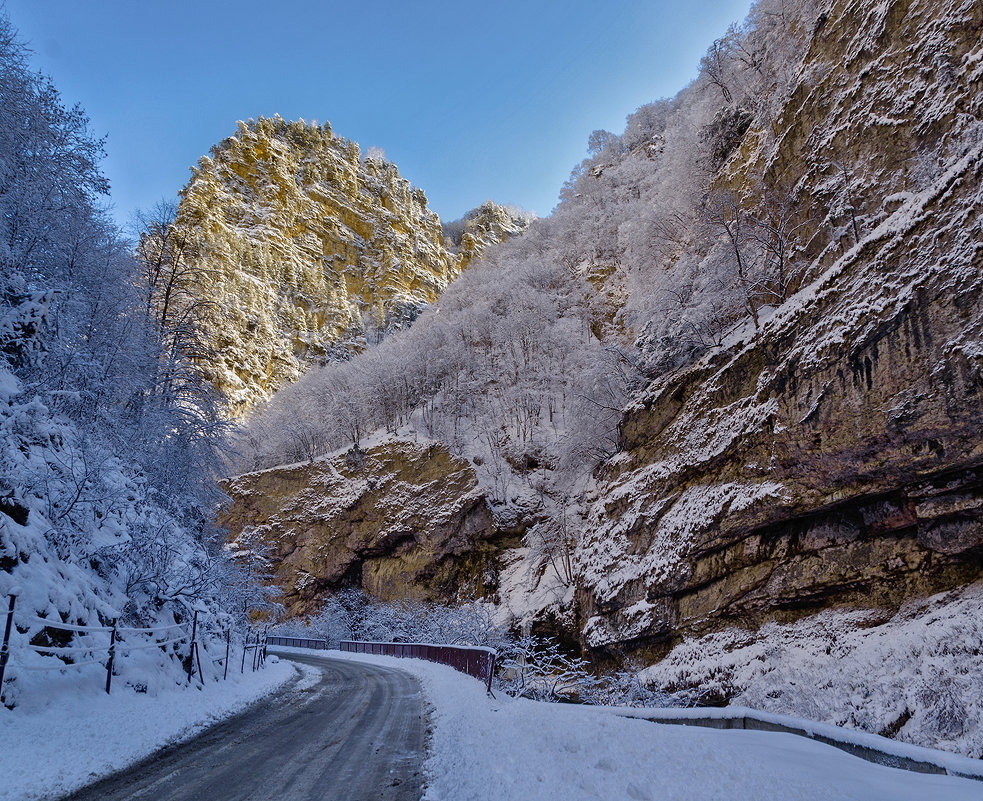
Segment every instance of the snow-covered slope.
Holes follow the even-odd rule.
[[[929,598],[909,601],[895,614],[879,609],[831,609],[789,624],[769,623],[757,631],[734,627],[681,642],[666,658],[641,673],[644,680],[655,685],[673,688],[699,686],[708,701],[729,698],[736,704],[778,713],[792,714],[880,734],[916,744],[947,749],[975,757],[982,753],[983,709],[978,689],[983,683],[983,663],[978,646],[983,638],[983,584],[978,583]]]

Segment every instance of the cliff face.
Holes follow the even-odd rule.
[[[528,228],[532,216],[489,201],[469,212],[463,219],[444,226],[445,232],[450,235],[452,249],[458,261],[461,270],[465,269],[469,264],[481,258],[489,248],[523,232]]]
[[[207,377],[226,396],[234,414],[270,395],[281,383],[295,379],[307,365],[334,354],[342,356],[365,346],[366,330],[380,332],[412,320],[422,306],[435,300],[459,268],[443,247],[440,220],[427,206],[425,194],[400,176],[395,166],[381,159],[362,159],[357,143],[334,136],[329,128],[276,118],[240,124],[237,131],[201,159],[182,195],[175,225],[190,238],[188,271],[195,277],[190,292],[201,302],[210,304],[203,335],[218,356]]]
[[[317,610],[319,602],[331,591],[354,585],[381,599],[452,599],[462,586],[480,590],[486,581],[493,553],[491,515],[472,468],[442,446],[390,440],[365,452],[244,475],[229,481],[225,488],[233,501],[220,523],[228,528],[231,538],[248,548],[259,541],[270,545],[276,584],[284,588],[288,614],[300,615]]]
[[[683,636],[793,621],[828,606],[896,609],[906,600],[973,583],[983,570],[983,300],[983,232],[980,220],[983,149],[983,9],[971,1],[829,0],[809,23],[758,41],[780,49],[758,62],[742,50],[741,64],[762,76],[752,102],[717,98],[706,74],[677,101],[700,109],[692,119],[671,121],[665,103],[637,116],[575,175],[565,209],[521,258],[556,259],[566,269],[595,270],[597,295],[613,307],[659,268],[670,279],[718,267],[741,204],[754,208],[758,234],[773,222],[799,233],[787,243],[798,278],[759,294],[748,317],[740,302],[728,306],[718,341],[700,342],[701,361],[658,361],[662,374],[636,395],[620,423],[620,452],[601,466],[580,527],[569,493],[543,503],[555,465],[533,463],[481,469],[502,508],[531,518],[509,527],[526,533],[525,549],[503,559],[501,595],[525,621],[547,608],[595,651],[658,657]],[[342,555],[292,568],[292,540],[307,541],[299,500],[257,477],[232,483],[234,532],[256,525],[277,537],[295,609],[304,609],[321,590],[353,582],[388,597],[448,594],[448,582],[433,583],[433,566],[474,550],[437,545],[423,562],[399,550],[409,572],[362,559],[380,554],[379,538],[402,500],[418,511],[413,492],[391,495],[363,491],[357,474],[313,486],[317,466],[271,472],[307,494],[302,500],[334,509],[355,491],[358,512],[342,528],[354,532]],[[635,226],[629,214],[644,215],[671,183],[654,172],[664,160],[690,171],[711,128],[712,186],[666,168],[686,194],[678,225]],[[663,265],[642,265],[606,296],[628,244],[661,236]],[[477,244],[506,230],[493,206],[463,222],[450,238],[464,255],[467,234]],[[455,519],[477,491],[471,482],[449,483],[428,508]],[[788,68],[768,91],[766,73],[778,61]],[[722,273],[730,293],[742,290],[742,277]],[[463,395],[447,392],[446,408],[459,409]],[[383,483],[386,460],[380,459],[372,481]],[[529,476],[529,503],[517,490]],[[491,536],[490,523],[482,523],[480,541]],[[611,207],[624,196],[640,203]],[[296,582],[317,588],[305,596]]]
[[[624,451],[608,462],[578,557],[578,599],[585,645],[597,649],[660,651],[669,639],[738,623],[754,626],[768,619],[790,619],[817,608],[847,604],[896,608],[905,598],[970,583],[983,571],[983,348],[983,206],[982,9],[977,3],[862,2],[834,2],[818,20],[798,85],[769,131],[752,128],[726,171],[734,187],[757,168],[795,187],[802,219],[827,220],[837,169],[848,184],[854,221],[836,237],[817,223],[808,248],[819,277],[755,330],[750,325],[693,367],[660,378],[627,412],[620,427]]]

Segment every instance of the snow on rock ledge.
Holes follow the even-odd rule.
[[[460,587],[481,583],[493,552],[491,515],[472,467],[439,444],[389,440],[357,455],[349,454],[238,476],[225,486],[233,502],[221,521],[240,548],[271,548],[276,580],[286,591],[285,602],[290,613],[301,614],[315,610],[325,593],[346,586],[357,586],[382,599],[452,597]]]
[[[969,584],[983,574],[983,377],[978,344],[983,338],[983,254],[981,249],[983,87],[979,70],[954,70],[950,80],[925,83],[926,65],[945,59],[960,65],[978,45],[983,18],[979,5],[951,0],[929,4],[835,0],[815,30],[800,79],[771,129],[782,133],[748,138],[770,145],[741,152],[727,180],[739,182],[763,167],[801,189],[802,214],[821,221],[826,214],[817,165],[849,160],[858,208],[865,222],[856,242],[831,242],[821,226],[810,245],[814,280],[754,330],[732,338],[697,364],[658,379],[621,421],[623,452],[607,464],[578,557],[578,604],[587,646],[659,658],[673,639],[738,623],[754,627],[771,620],[790,621],[822,608],[847,605],[895,610],[906,600]],[[915,174],[911,165],[930,151],[939,163],[932,175]]]

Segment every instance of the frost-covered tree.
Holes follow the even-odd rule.
[[[171,361],[141,290],[141,276],[130,247],[100,205],[109,188],[98,167],[104,143],[90,134],[85,114],[77,107],[66,107],[49,79],[29,71],[25,52],[8,20],[0,18],[0,269],[0,507],[0,594],[19,590],[22,614],[95,625],[117,618],[125,622],[148,624],[187,621],[193,609],[201,609],[204,630],[232,623],[224,610],[230,567],[211,522],[218,495],[212,480],[223,435],[221,423],[184,394],[161,388],[161,365]],[[35,620],[14,645],[54,636]],[[16,704],[17,688],[29,679],[15,670],[6,698]],[[22,653],[13,663],[54,658]]]

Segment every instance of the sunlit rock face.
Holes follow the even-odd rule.
[[[316,611],[326,595],[343,587],[356,586],[381,599],[452,600],[461,589],[481,590],[494,566],[492,517],[471,465],[440,445],[391,440],[361,452],[248,474],[230,480],[224,487],[233,501],[221,520],[232,540],[252,549],[262,542],[269,548],[277,585],[285,589],[284,603],[290,616]]]
[[[838,605],[897,607],[903,600],[970,583],[983,573],[983,270],[981,215],[983,176],[983,69],[979,68],[983,9],[977,4],[838,0],[817,21],[799,82],[767,133],[753,127],[724,173],[732,187],[763,170],[796,187],[802,218],[816,221],[808,250],[819,270],[817,280],[753,330],[690,367],[658,378],[624,417],[621,427],[623,451],[606,465],[576,564],[583,644],[592,649],[657,654],[675,638],[736,624],[753,625]],[[838,242],[822,227],[836,185],[823,165],[849,163],[852,203],[863,226],[848,226]]]
[[[226,398],[233,414],[240,413],[299,375],[307,365],[334,356],[342,357],[364,347],[367,339],[406,324],[459,273],[459,263],[445,250],[440,220],[428,207],[424,192],[403,179],[394,165],[381,158],[362,158],[358,144],[333,135],[329,127],[274,118],[240,123],[235,134],[219,143],[193,170],[192,179],[182,193],[177,222],[192,238],[191,258],[197,298],[212,305],[206,336],[218,356],[208,376]]]
[[[445,224],[444,231],[450,241],[450,248],[456,257],[461,270],[480,258],[489,248],[525,232],[534,216],[503,205],[488,201],[469,212],[460,220]]]

